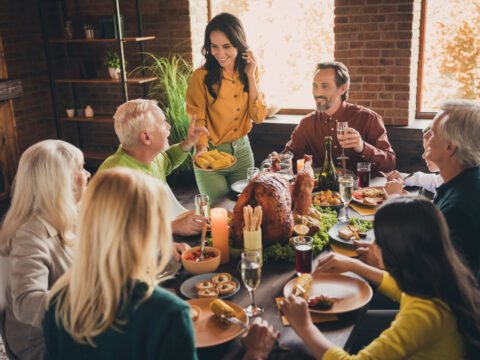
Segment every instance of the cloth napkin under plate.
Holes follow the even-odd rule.
[[[318,323],[329,322],[333,321],[338,320],[338,316],[334,314],[326,314],[310,313],[312,320],[313,323]],[[285,316],[281,314],[281,319],[283,326],[290,326],[289,322]],[[276,297],[275,300],[277,307],[277,308],[280,312],[280,302],[284,300],[284,297]]]
[[[363,205],[354,203],[350,203],[349,206],[359,214],[362,216],[370,215],[374,215],[376,212],[376,208],[372,207],[368,207]]]
[[[355,250],[346,248],[341,246],[335,245],[331,243],[330,242],[330,247],[334,252],[350,257],[357,257],[358,255]]]

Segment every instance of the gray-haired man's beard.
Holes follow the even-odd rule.
[[[327,98],[323,97],[319,97],[315,99],[316,101],[316,107],[317,111],[322,112],[330,108],[330,104]],[[323,99],[324,101],[323,103],[319,103],[317,100],[319,99]]]

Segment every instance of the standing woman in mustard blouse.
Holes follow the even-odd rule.
[[[204,66],[194,71],[186,94],[187,102],[187,113],[193,119],[195,115],[197,126],[205,126],[210,133],[210,137],[203,135],[197,143],[195,159],[204,152],[214,148],[234,155],[238,160],[231,168],[215,171],[208,171],[194,170],[197,184],[201,193],[208,194],[212,202],[227,193],[232,183],[245,178],[247,168],[254,166],[254,159],[247,134],[252,128],[252,120],[257,124],[261,123],[266,117],[267,106],[263,99],[263,95],[259,90],[259,78],[255,59],[252,52],[248,50],[245,33],[241,21],[236,17],[227,13],[221,13],[213,18],[206,27],[204,43],[202,50],[205,59]]]

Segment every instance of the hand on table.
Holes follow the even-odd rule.
[[[378,246],[374,243],[376,242],[370,243],[353,240],[354,245],[357,246],[356,251],[359,259],[363,262],[369,265],[379,269],[384,269],[383,262],[379,259],[378,252]]]
[[[202,229],[204,224],[207,223],[208,225],[208,219],[203,216],[191,213],[181,218],[175,220],[171,222],[172,229],[172,233],[178,235],[185,236],[189,236],[196,235],[200,233]]]
[[[387,179],[387,183],[389,181],[397,181],[402,183],[403,185],[404,181],[404,177],[401,173],[396,170],[394,170],[386,174]]]
[[[341,146],[341,147],[346,148],[353,148],[354,150],[355,151],[359,153],[363,152],[364,148],[364,142],[359,132],[353,128],[345,128],[344,130],[345,134],[343,135],[338,135],[338,139]]]
[[[329,252],[325,257],[320,258],[314,271],[314,273],[341,273],[351,271],[355,260],[343,255],[337,253]]]
[[[241,342],[247,350],[242,360],[250,360],[267,359],[280,335],[279,331],[277,331],[266,321],[260,318],[256,318],[249,327],[247,332],[241,337]]]
[[[173,242],[172,251],[172,256],[173,256],[175,260],[180,261],[182,253],[187,250],[191,248],[190,247],[189,245],[185,243],[181,243]]]
[[[182,150],[187,152],[190,151],[197,142],[202,134],[203,135],[209,136],[209,133],[207,129],[203,126],[196,126],[196,115],[193,115],[188,128],[187,130],[187,134],[186,139],[182,142],[180,146]]]
[[[312,322],[309,310],[308,309],[308,305],[304,298],[291,294],[280,304],[280,308],[281,312],[285,315],[293,329],[298,333],[301,333],[303,329],[307,328]]]

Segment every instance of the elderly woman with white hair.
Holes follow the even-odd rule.
[[[478,279],[480,279],[480,243],[479,239],[480,229],[480,110],[480,103],[467,100],[452,100],[442,104],[439,112],[433,121],[431,137],[428,142],[424,158],[436,164],[445,183],[438,187],[434,202],[440,209],[446,218],[449,228],[452,242],[466,263],[472,270]]]
[[[0,254],[6,257],[9,270],[6,292],[6,306],[2,318],[2,333],[9,357],[17,359],[38,359],[42,357],[44,350],[42,323],[49,291],[55,281],[70,267],[72,259],[72,251],[71,247],[77,214],[77,206],[83,195],[90,174],[83,168],[84,160],[82,152],[74,146],[61,140],[46,140],[33,145],[24,152],[20,159],[17,173],[14,182],[12,202],[0,230]]]

